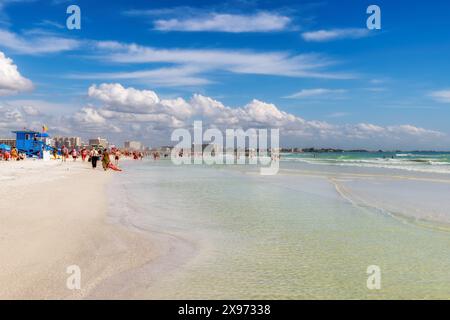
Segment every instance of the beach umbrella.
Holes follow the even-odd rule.
[[[4,150],[9,151],[11,150],[11,147],[8,145],[4,144],[0,144],[0,150]]]

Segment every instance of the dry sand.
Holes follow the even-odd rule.
[[[106,222],[106,212],[107,206],[105,188],[111,176],[121,173],[91,169],[88,163],[51,161],[47,162],[28,160],[20,162],[0,162],[0,299],[77,299],[87,297],[94,288],[119,273],[137,268],[152,260],[155,255],[154,251],[145,235]],[[68,277],[67,266],[78,265],[81,271],[81,290],[69,290],[66,285]]]

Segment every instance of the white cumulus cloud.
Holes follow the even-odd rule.
[[[183,98],[171,99],[165,99],[161,100],[155,92],[150,90],[139,90],[131,87],[126,88],[117,83],[108,84],[104,83],[98,86],[92,85],[88,90],[88,96],[104,103],[104,108],[110,112],[123,113],[128,113],[127,117],[134,119],[135,115],[139,115],[142,119],[148,118],[148,114],[165,114],[182,119],[189,117],[192,113],[192,108]]]
[[[215,99],[195,93],[188,101],[182,98],[168,99],[160,99],[154,91],[131,88],[126,88],[119,84],[101,84],[89,87],[89,95],[94,101],[101,102],[100,106],[91,106],[97,112],[84,110],[83,117],[78,116],[78,121],[93,123],[92,118],[96,119],[97,115],[106,120],[96,122],[97,128],[104,126],[107,131],[112,126],[122,129],[124,134],[136,134],[135,128],[137,124],[141,131],[153,134],[157,131],[159,137],[163,136],[170,137],[170,131],[175,128],[183,127],[190,128],[194,120],[203,120],[204,126],[212,126],[224,129],[229,128],[279,128],[282,139],[292,139],[298,146],[307,144],[321,146],[380,148],[389,147],[393,149],[412,146],[433,146],[438,141],[443,141],[445,134],[408,124],[384,126],[368,123],[347,124],[339,125],[317,120],[308,120],[281,110],[274,104],[254,99],[242,107],[230,107]]]
[[[133,88],[125,88],[121,85],[116,83],[114,84],[106,84],[104,83],[99,86],[93,85],[88,89],[88,96],[101,101],[111,106],[115,106],[120,107],[121,111],[126,111],[140,113],[145,113],[148,111],[153,111],[153,107],[160,101],[158,96],[154,91],[146,90],[137,90]]]
[[[15,94],[19,92],[27,91],[33,89],[33,85],[31,81],[20,74],[17,67],[10,58],[6,57],[4,53],[0,51],[0,96]]]

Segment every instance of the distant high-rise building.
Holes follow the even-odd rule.
[[[81,147],[82,143],[81,142],[81,138],[79,137],[68,137],[56,136],[54,137],[53,138],[53,143],[52,143],[56,148],[60,148],[64,146],[67,148],[77,148]]]
[[[8,138],[0,138],[0,144],[5,144],[10,146],[11,147],[15,147],[16,145],[16,139]]]
[[[90,146],[106,148],[109,146],[109,141],[108,143],[107,139],[101,138],[100,137],[93,139],[89,139],[89,144]]]
[[[142,150],[142,143],[137,141],[126,141],[124,144],[124,148],[130,150]]]

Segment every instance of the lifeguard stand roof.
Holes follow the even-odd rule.
[[[28,133],[35,134],[39,134],[39,132],[38,131],[23,129],[24,130],[20,130],[12,131],[12,133]]]

